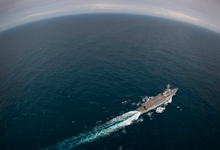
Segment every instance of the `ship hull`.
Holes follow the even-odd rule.
[[[146,102],[141,105],[137,110],[143,113],[147,112],[156,108],[159,106],[160,106],[169,101],[176,93],[178,89],[179,88],[174,88],[176,89],[168,89],[169,91],[166,95],[163,93],[158,94],[158,95],[153,98],[150,99]]]

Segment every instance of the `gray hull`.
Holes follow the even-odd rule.
[[[176,93],[178,89],[178,88],[173,89],[169,89],[169,84],[167,88],[163,93],[161,93],[159,94],[153,98],[148,100],[148,101],[142,104],[141,107],[140,106],[137,110],[143,113],[144,113],[156,108],[156,107],[160,106],[170,100]]]

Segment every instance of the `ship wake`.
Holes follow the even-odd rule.
[[[66,139],[60,142],[55,146],[49,147],[45,149],[47,150],[68,150],[73,149],[82,144],[86,143],[91,142],[101,137],[108,135],[113,132],[117,131],[122,128],[126,126],[128,126],[135,122],[135,120],[137,120],[141,114],[141,112],[137,111],[130,111],[120,116],[116,117],[111,120],[107,122],[103,125],[97,127],[90,131],[86,133],[81,134],[78,136]]]
[[[54,146],[48,147],[44,150],[67,150],[76,149],[79,145],[91,142],[98,139],[99,138],[110,134],[119,130],[126,126],[128,126],[134,123],[140,122],[142,120],[138,120],[139,116],[144,113],[148,113],[147,114],[151,119],[149,120],[152,120],[152,116],[153,112],[150,110],[146,112],[134,111],[130,111],[121,115],[121,116],[116,117],[102,125],[96,127],[90,131],[85,133],[83,133],[77,136],[66,139],[60,142],[56,145]],[[161,105],[154,109],[156,112],[157,113],[162,113],[167,105],[172,102],[172,96],[170,99]],[[145,99],[148,100],[148,98]]]

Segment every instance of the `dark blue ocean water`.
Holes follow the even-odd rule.
[[[85,15],[69,16],[44,20],[20,26],[0,33],[0,150],[31,150],[48,148],[57,149],[71,149],[132,150],[136,149],[140,150],[189,149],[216,149],[220,149],[220,46],[220,35],[209,30],[185,23],[159,18],[146,16],[115,14],[95,14],[91,15]],[[179,87],[179,89],[171,104],[167,105],[163,113],[154,113],[150,116],[142,114],[139,119],[129,125],[125,126],[125,122],[106,125],[105,123],[116,117],[138,108],[137,104],[146,96],[154,96],[163,91],[167,83],[171,83],[171,88]]]

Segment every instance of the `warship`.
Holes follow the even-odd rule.
[[[179,88],[170,89],[170,85],[168,83],[167,87],[164,92],[159,94],[156,96],[152,98],[151,98],[140,106],[137,110],[143,113],[144,113],[156,108],[156,107],[160,106],[170,100],[176,93],[178,89]]]

